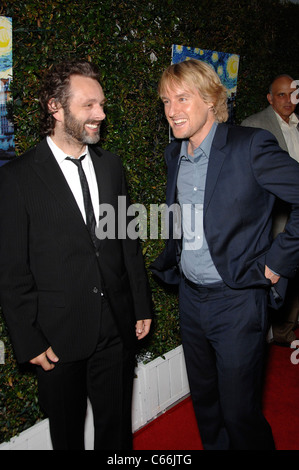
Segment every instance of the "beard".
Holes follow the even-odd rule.
[[[66,135],[79,142],[86,145],[91,144],[89,145],[96,144],[100,139],[100,126],[98,122],[88,121],[82,122],[76,119],[74,115],[67,109],[65,109],[65,117],[64,130]],[[99,125],[98,131],[93,133],[93,135],[89,135],[85,128],[85,124],[92,124]]]

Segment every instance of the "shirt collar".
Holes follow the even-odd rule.
[[[47,142],[58,163],[60,164],[64,161],[66,157],[71,156],[67,154],[66,154],[54,143],[53,139],[49,136],[46,137],[47,141]],[[88,148],[88,146],[87,145],[82,155],[89,155]]]
[[[199,147],[196,148],[194,152],[194,157],[190,157],[188,154],[188,146],[189,140],[183,140],[182,142],[179,162],[183,156],[187,158],[191,161],[195,161],[202,153],[207,157],[205,158],[209,158],[212,144],[217,127],[218,123],[214,122],[208,134],[202,142]]]
[[[279,114],[275,112],[276,116],[281,127],[281,125],[297,126],[299,122],[299,120],[297,116],[294,112],[290,115],[288,124],[285,120],[283,120]]]
[[[293,112],[290,117],[289,120],[289,124],[295,126],[297,126],[299,122],[298,116],[294,113],[296,112]]]

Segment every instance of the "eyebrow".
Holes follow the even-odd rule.
[[[191,96],[191,93],[186,91],[187,92],[180,93],[175,95],[176,98],[178,98],[186,96]],[[170,99],[166,96],[162,95],[161,98],[162,99]]]
[[[92,98],[88,99],[85,99],[87,100],[83,102],[83,104],[92,103],[96,103],[97,101],[96,99]],[[104,99],[99,102],[102,104],[106,104],[108,100],[106,97]]]

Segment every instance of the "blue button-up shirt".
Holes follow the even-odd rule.
[[[221,281],[221,278],[212,260],[205,236],[204,232],[203,221],[204,197],[207,171],[210,152],[212,143],[218,123],[214,123],[209,133],[198,148],[194,151],[194,156],[188,155],[188,140],[182,141],[179,163],[180,166],[178,175],[177,188],[178,201],[180,205],[182,218],[182,225],[183,243],[181,259],[181,267],[183,272],[188,279],[197,284],[205,285]]]

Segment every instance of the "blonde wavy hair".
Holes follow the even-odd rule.
[[[213,109],[215,116],[215,120],[218,122],[224,122],[228,120],[227,93],[226,89],[222,84],[217,74],[211,66],[202,61],[194,59],[190,59],[182,62],[170,65],[163,73],[159,82],[158,89],[158,93],[160,97],[164,94],[167,88],[174,86],[181,86],[191,88],[196,88],[205,103],[213,103]]]

